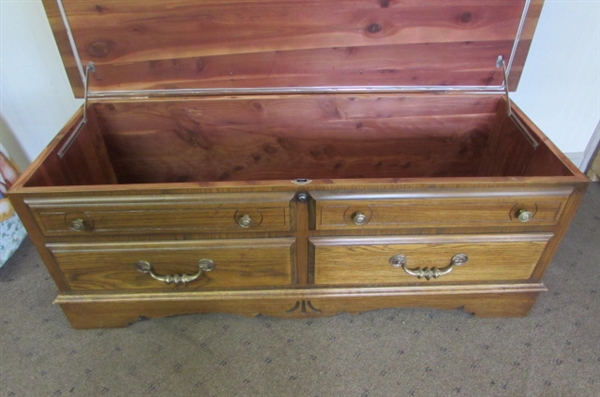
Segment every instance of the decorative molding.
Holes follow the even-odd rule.
[[[300,313],[304,314],[308,314],[307,307],[311,312],[316,313],[322,313],[322,311],[314,307],[310,300],[303,300],[299,301],[296,301],[295,305],[290,309],[285,312],[288,313],[292,313],[300,309]]]

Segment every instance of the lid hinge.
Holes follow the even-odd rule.
[[[534,149],[538,148],[539,144],[520,119],[513,114],[511,102],[509,94],[508,79],[508,74],[507,70],[506,63],[502,55],[499,55],[496,62],[496,68],[502,68],[503,72],[503,87],[505,91],[507,106],[507,116],[514,122],[517,127]]]
[[[66,153],[73,143],[80,132],[86,124],[88,120],[87,111],[88,106],[89,80],[89,74],[96,72],[95,64],[93,62],[89,62],[86,67],[85,71],[84,86],[84,94],[83,115],[81,120],[77,126],[72,132],[68,138],[57,153],[59,158],[63,158]]]

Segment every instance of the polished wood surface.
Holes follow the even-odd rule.
[[[26,200],[43,232],[47,236],[117,235],[124,234],[205,233],[289,231],[291,227],[290,210],[290,202],[294,193],[246,193],[242,194],[230,193],[231,194],[179,195],[160,195],[116,197],[104,198],[97,197],[84,199],[30,199]],[[83,221],[84,227],[80,230],[74,230],[71,223],[79,219]],[[249,220],[249,225],[241,224],[244,217]]]
[[[93,61],[98,69],[91,82],[91,91],[151,90],[167,89],[353,86],[500,86],[503,78],[494,65],[498,54],[510,59],[526,0],[476,2],[472,0],[444,1],[313,0],[287,1],[187,0],[155,1],[119,0],[64,0],[64,6],[77,51],[83,65]],[[73,58],[54,0],[44,0],[46,9],[69,74],[77,85]],[[512,62],[517,81],[535,24],[539,15],[539,1],[528,14],[518,56]]]
[[[518,228],[556,224],[566,201],[572,189],[557,189],[544,192],[534,191],[516,191],[512,194],[507,190],[501,192],[470,190],[449,191],[423,192],[416,191],[392,193],[326,192],[314,192],[311,197],[315,200],[315,210],[314,229],[319,230],[349,230],[412,228],[473,227],[503,227],[512,226]],[[521,222],[518,218],[519,211],[530,211],[534,217],[526,222]],[[358,213],[365,216],[365,222],[358,224],[354,221]]]
[[[303,189],[296,194],[295,205],[296,212],[295,223],[296,248],[297,269],[297,280],[298,286],[304,286],[311,282],[310,278],[312,273],[311,263],[313,258],[309,253],[309,244],[308,240],[309,232],[309,225],[314,214],[309,210],[310,201],[310,197],[307,190]]]
[[[514,103],[511,108],[516,117],[520,119],[539,145],[536,149],[529,143],[524,134],[519,128],[516,123],[507,116],[507,104],[505,99],[501,99],[498,104],[496,121],[490,135],[490,139],[485,151],[479,172],[480,176],[566,176],[578,171],[569,168],[570,162],[526,116]]]
[[[120,327],[139,319],[194,313],[225,313],[301,318],[394,307],[460,308],[484,317],[526,315],[545,286],[540,281],[583,197],[587,180],[514,103],[511,111],[540,146],[533,148],[508,114],[501,90],[502,76],[495,62],[500,54],[511,64],[510,89],[517,85],[543,1],[301,0],[205,0],[199,1],[63,0],[64,8],[82,66],[93,60],[97,69],[90,81],[89,120],[63,158],[56,155],[82,118],[80,109],[8,193],[59,290],[58,302],[75,328]],[[82,80],[56,0],[43,0],[70,82],[77,94],[82,94]],[[148,261],[159,276],[197,273],[199,259],[213,259],[217,268],[186,285],[168,285],[136,270],[137,261]],[[389,264],[390,256],[405,254],[408,270],[447,266],[458,252],[470,259],[437,280],[420,280]],[[522,209],[534,216],[526,223],[516,219]],[[522,40],[514,42],[521,21]],[[400,86],[413,91],[392,92]],[[520,20],[527,3],[526,19]]]
[[[287,318],[306,318],[337,314],[341,312],[355,313],[387,307],[420,307],[452,310],[461,308],[480,317],[519,317],[527,315],[539,294],[547,290],[541,283],[480,284],[460,287],[450,286],[417,286],[403,287],[303,289],[277,289],[273,290],[201,292],[120,294],[63,294],[58,296],[55,303],[59,304],[69,319],[73,327],[78,329],[122,327],[143,318],[152,318],[174,315],[201,313],[230,313],[248,316],[265,315]]]
[[[486,95],[457,95],[450,98],[438,95],[385,95],[379,96],[308,95],[291,97],[282,96],[158,101],[96,103],[95,108],[113,166],[121,183],[139,183],[205,181],[236,181],[349,178],[397,178],[427,176],[449,177],[472,176],[478,168],[496,112],[497,97]]]
[[[335,97],[333,101],[316,96],[298,98],[271,98],[260,101],[245,99],[151,102],[150,110],[128,101],[118,104],[96,104],[101,124],[97,126],[92,122],[82,132],[64,160],[56,156],[57,147],[47,155],[28,181],[28,186],[45,186],[85,184],[184,182],[193,181],[237,181],[311,179],[453,177],[477,176],[535,176],[570,175],[577,170],[568,169],[568,160],[558,158],[558,151],[543,135],[537,151],[528,143],[523,135],[504,114],[503,102],[492,96],[428,96],[392,96],[379,97]],[[422,111],[430,106],[435,110],[428,116]],[[499,103],[496,120],[492,115]],[[321,106],[329,105],[332,113]]]
[[[80,109],[60,132],[52,143],[43,151],[29,169],[36,171],[31,176],[27,175],[27,186],[61,186],[84,185],[102,185],[118,183],[107,153],[104,139],[94,113],[89,111],[88,121],[79,132],[70,149],[61,158],[58,154],[69,138],[74,133],[83,115],[83,109]]]
[[[541,280],[544,273],[551,262],[553,257],[557,250],[564,236],[568,230],[569,224],[577,212],[579,206],[584,196],[588,184],[587,181],[575,185],[575,188],[569,199],[559,220],[554,236],[550,241],[545,251],[542,253],[539,264],[534,271],[533,278],[535,280]]]
[[[223,98],[104,102],[94,103],[89,112],[94,122],[84,129],[64,160],[55,155],[59,144],[41,160],[28,180],[27,186],[42,186],[163,183],[170,187],[175,183],[198,182],[242,182],[240,186],[254,185],[258,182],[303,179],[361,179],[437,178],[569,176],[579,172],[529,120],[524,120],[540,144],[535,150],[505,113],[505,101],[493,95],[405,95],[371,95],[320,95]],[[514,112],[525,118],[519,109],[513,106]]]
[[[310,242],[315,246],[315,284],[326,285],[338,285],[403,284],[412,282],[429,283],[443,282],[528,280],[551,235],[545,234],[516,234],[514,235],[440,236],[410,237],[380,237],[376,239],[356,237],[311,238]],[[444,275],[436,280],[419,279],[406,273],[402,268],[392,266],[389,259],[400,254],[406,257],[408,269],[436,268],[440,269],[450,265],[452,257],[458,254],[467,254],[468,262],[453,269],[450,274]]]
[[[490,95],[320,95],[190,99],[98,101],[89,107],[94,122],[80,134],[63,162],[55,155],[75,123],[75,117],[10,193],[62,294],[59,301],[75,327],[122,326],[142,315],[152,317],[187,313],[224,312],[252,315],[259,313],[287,317],[327,315],[342,311],[356,312],[384,307],[464,307],[482,316],[526,315],[539,291],[497,289],[468,293],[478,283],[524,282],[528,289],[538,284],[570,221],[585,188],[585,179],[520,111],[514,108],[540,144],[538,150],[515,151],[510,164],[502,159],[525,141],[522,134],[505,120],[502,98]],[[152,279],[133,268],[139,259],[154,263],[158,274],[193,274],[201,253],[211,251],[227,272],[212,272],[192,285],[173,287]],[[465,250],[471,261],[438,280],[419,280],[388,264],[390,257],[401,252],[408,257],[410,269],[448,265],[452,256]],[[446,291],[409,289],[366,296],[371,285],[448,286]],[[237,222],[243,213],[260,222],[243,231]],[[94,226],[81,232],[71,230],[71,222],[80,218]],[[514,219],[522,208],[533,212],[533,219],[525,224]],[[363,226],[353,224],[353,215],[361,210],[369,217]],[[290,178],[307,174],[321,179],[303,182],[269,178]],[[211,295],[194,296],[185,301],[188,289]],[[352,286],[337,295],[330,295],[336,286]],[[266,241],[285,241],[274,247],[260,246]],[[240,242],[238,249],[222,242],[233,239]],[[239,167],[245,159],[260,166]],[[289,299],[281,293],[303,290]],[[300,192],[307,195],[305,203],[298,199]],[[341,161],[349,166],[335,167]]]
[[[69,285],[72,290],[135,290],[158,289],[176,290],[197,289],[233,289],[243,287],[267,287],[291,285],[295,277],[291,252],[291,247],[294,242],[292,238],[270,239],[217,240],[180,242],[168,241],[149,243],[82,243],[50,244],[48,246],[62,270]],[[193,274],[198,273],[198,262],[203,259],[214,261],[215,269],[209,272],[204,272],[200,278],[185,285],[166,284],[138,271],[135,265],[139,261],[146,261],[152,265],[157,275],[170,275]]]

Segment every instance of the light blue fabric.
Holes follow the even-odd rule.
[[[26,236],[27,233],[16,213],[11,216],[11,217],[0,223],[0,268],[4,265],[15,251],[16,251]]]

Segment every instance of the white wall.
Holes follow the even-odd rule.
[[[563,151],[577,161],[582,158],[600,118],[600,0],[546,0],[518,91],[513,95],[513,99],[556,144]],[[0,89],[1,93],[0,114],[3,120],[2,135],[9,134],[11,129],[27,157],[30,161],[38,154],[79,106],[82,101],[74,99],[48,24],[40,0],[0,0],[1,8]]]
[[[594,149],[598,143],[596,136],[592,145],[588,145],[600,120],[600,0],[546,0],[517,92],[511,97],[557,146],[579,165],[584,156]]]
[[[3,119],[1,140],[11,154],[21,150],[30,162],[38,155],[80,105],[81,101],[74,98],[46,17],[40,0],[0,0],[0,115]],[[10,139],[9,134],[14,134],[14,139]]]

